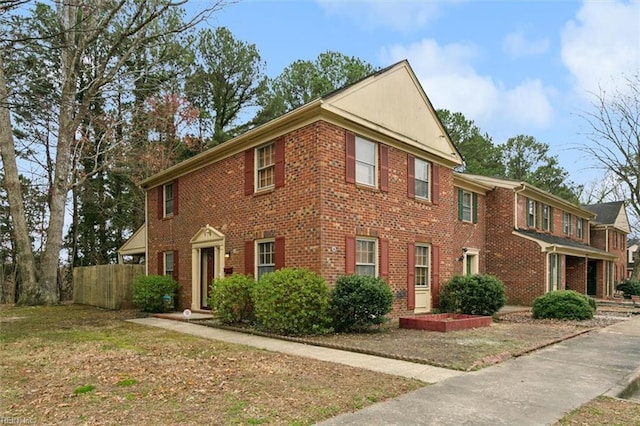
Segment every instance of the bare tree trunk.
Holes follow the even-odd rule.
[[[629,278],[630,281],[636,281],[636,282],[640,281],[640,249],[638,249],[634,254],[634,266],[630,277]]]
[[[18,300],[19,304],[29,304],[38,303],[40,296],[35,274],[35,262],[27,225],[18,170],[9,109],[8,104],[8,94],[4,72],[3,56],[0,52],[0,153],[4,169],[4,183],[7,193],[9,207],[14,233],[17,254],[14,260],[18,269],[21,286],[21,292]]]

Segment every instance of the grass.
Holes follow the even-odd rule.
[[[203,339],[169,331],[127,323],[124,319],[136,316],[136,312],[116,312],[74,305],[51,307],[0,307],[0,370],[1,392],[0,417],[29,419],[33,424],[157,424],[160,418],[169,423],[192,424],[312,424],[332,416],[364,407],[378,401],[389,399],[426,385],[421,382],[340,365]]]
[[[568,414],[555,424],[555,426],[582,426],[586,425],[591,426],[640,426],[640,403],[623,399],[600,396]]]

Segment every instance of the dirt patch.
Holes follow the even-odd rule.
[[[640,425],[640,403],[632,401],[602,396],[593,400],[568,414],[553,426],[582,426],[587,425],[592,426],[621,425],[636,426]]]

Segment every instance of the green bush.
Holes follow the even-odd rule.
[[[331,312],[334,327],[336,331],[354,331],[366,329],[373,325],[383,324],[386,320],[385,315],[390,312],[393,302],[393,293],[385,281],[379,278],[360,275],[340,276],[331,292]]]
[[[587,296],[572,290],[560,290],[550,292],[535,299],[532,310],[533,318],[540,319],[552,318],[555,319],[580,320],[584,320],[593,318],[594,310],[590,304]]]
[[[330,327],[331,319],[329,315],[329,290],[324,279],[315,273],[306,269],[286,268],[264,275],[258,280],[252,292],[252,298],[257,326],[267,331],[287,335],[324,334],[332,331]]]
[[[245,322],[253,320],[253,306],[251,297],[251,293],[255,284],[255,280],[251,276],[239,274],[234,274],[230,276],[214,280],[211,286],[211,290],[208,300],[210,306],[216,313],[219,319],[225,323],[236,323]]]
[[[160,275],[139,275],[134,277],[132,286],[133,294],[133,302],[145,312],[159,313],[172,311],[175,307],[178,285],[172,278]],[[165,300],[165,296],[169,296],[170,299]]]
[[[506,298],[504,284],[494,276],[477,274],[475,275],[455,276],[441,289],[440,296],[440,309],[445,312],[460,313],[474,315],[492,315],[503,307],[506,302]]]
[[[628,280],[625,280],[616,286],[616,290],[623,292],[625,298],[629,298],[633,295],[640,295],[640,282]]]
[[[590,306],[594,312],[597,310],[597,307],[595,299],[593,297],[587,296],[587,299]]]

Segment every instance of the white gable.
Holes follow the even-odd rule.
[[[146,224],[140,227],[118,250],[118,254],[122,256],[131,255],[136,255],[145,254],[146,250],[146,243],[145,239],[146,229]]]
[[[449,139],[428,99],[407,62],[403,61],[346,89],[328,97],[325,101],[324,107],[354,121],[398,139],[408,144],[442,158],[454,164],[462,164],[462,158]]]

